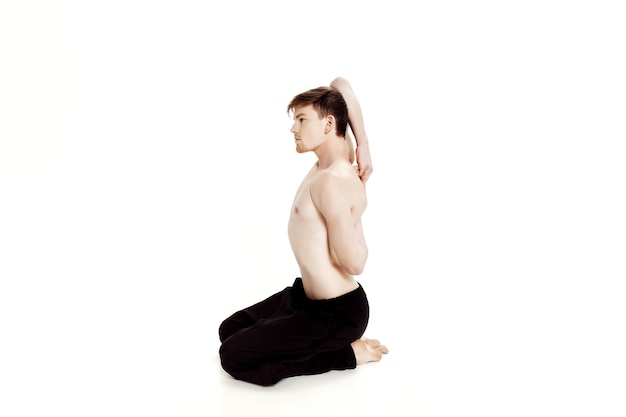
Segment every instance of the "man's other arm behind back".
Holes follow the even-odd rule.
[[[329,251],[332,261],[338,265],[348,273],[352,275],[360,275],[363,271],[368,255],[368,250],[365,240],[361,220],[361,216],[367,204],[364,186],[347,163],[340,173],[328,170],[321,172],[319,177],[311,187],[311,196],[314,203],[325,220],[328,234]]]

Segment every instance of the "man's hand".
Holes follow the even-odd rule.
[[[368,143],[364,143],[357,146],[356,151],[356,157],[358,168],[357,173],[364,185],[373,171],[373,169]]]

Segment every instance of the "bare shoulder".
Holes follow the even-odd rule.
[[[318,201],[322,199],[331,199],[335,201],[342,201],[353,204],[365,202],[365,188],[355,171],[354,167],[346,161],[345,164],[343,161],[335,163],[329,167],[318,172],[311,185],[311,193],[314,201]]]
[[[353,166],[346,162],[341,161],[333,164],[327,168],[319,171],[315,179],[315,186],[319,188],[338,188],[347,191],[348,189],[365,190]]]

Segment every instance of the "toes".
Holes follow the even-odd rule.
[[[370,339],[366,340],[366,343],[372,347],[376,348],[380,346],[380,341],[376,339]]]
[[[370,339],[363,337],[361,340],[369,350],[374,352],[378,355],[382,356],[382,354],[387,354],[389,351],[387,347],[381,344],[379,340],[377,339]]]

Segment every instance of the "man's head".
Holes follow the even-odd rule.
[[[319,87],[302,93],[294,97],[288,105],[288,113],[295,112],[296,108],[311,105],[318,115],[319,119],[330,118],[331,123],[333,123],[337,136],[345,137],[348,123],[348,109],[343,97],[339,91],[332,87]]]

